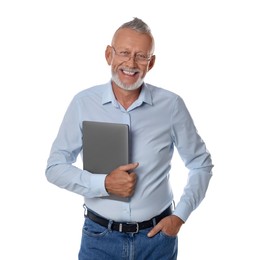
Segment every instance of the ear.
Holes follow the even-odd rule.
[[[151,59],[148,66],[148,71],[150,71],[153,67],[155,63],[156,56],[154,54],[151,58]]]
[[[112,55],[113,51],[112,53],[112,48],[109,44],[106,48],[105,53],[105,58],[109,66],[110,64],[111,66],[112,58],[113,58]]]

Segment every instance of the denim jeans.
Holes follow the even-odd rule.
[[[79,260],[152,260],[177,260],[178,242],[177,237],[171,237],[161,232],[151,238],[147,238],[147,234],[151,229],[151,228],[140,230],[137,234],[129,233],[123,233],[111,230],[111,222],[108,229],[94,222],[87,218],[85,218],[84,227],[83,225],[81,245],[79,253]]]

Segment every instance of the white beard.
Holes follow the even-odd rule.
[[[142,86],[144,78],[143,80],[143,78],[139,78],[134,84],[130,85],[124,84],[119,78],[117,73],[112,72],[112,78],[113,82],[121,88],[125,90],[129,90],[130,91],[135,90]]]

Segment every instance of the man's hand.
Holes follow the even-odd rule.
[[[184,221],[182,220],[178,217],[174,215],[171,215],[164,218],[149,232],[147,236],[150,237],[152,237],[161,231],[167,235],[170,236],[176,236],[178,233]]]
[[[135,173],[130,171],[132,171],[138,167],[139,163],[131,163],[133,164],[129,164],[121,166],[114,170],[109,174],[106,176],[105,183],[105,187],[108,193],[116,195],[122,197],[131,197],[133,194],[135,190],[136,185],[137,177]]]

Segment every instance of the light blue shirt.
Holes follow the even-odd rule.
[[[174,214],[186,221],[191,213],[200,203],[204,198],[211,176],[212,164],[211,157],[202,139],[198,134],[191,117],[181,97],[174,93],[148,84],[143,85],[139,98],[126,110],[117,102],[113,93],[111,83],[91,87],[81,92],[74,97],[67,110],[56,138],[52,146],[47,165],[46,174],[48,181],[58,186],[83,196],[87,207],[108,219],[127,222],[147,220],[159,214],[169,206],[174,200],[169,178],[171,167],[171,161],[175,146],[185,165],[189,170],[188,182],[184,188],[182,195],[174,210]],[[94,174],[78,168],[74,164],[79,153],[82,157],[82,123],[85,120],[120,123],[129,124],[131,142],[131,162],[139,162],[139,166],[135,170],[137,177],[137,185],[134,195],[127,201],[112,200],[107,198],[108,194],[104,185],[106,174]]]

